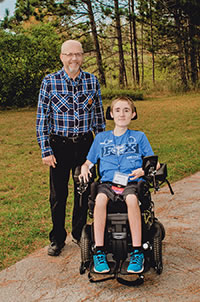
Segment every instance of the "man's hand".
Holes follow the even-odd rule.
[[[142,168],[137,168],[139,169],[133,170],[131,174],[128,175],[130,176],[134,176],[129,179],[134,180],[140,177],[144,176],[144,172]]]
[[[57,163],[56,159],[54,155],[52,155],[42,158],[42,160],[43,164],[48,166],[51,167],[51,165],[54,169],[55,168]]]

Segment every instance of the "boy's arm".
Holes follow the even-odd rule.
[[[139,169],[133,170],[131,174],[128,175],[130,176],[134,176],[129,179],[134,180],[140,177],[144,176],[144,170],[141,168],[137,168]],[[157,171],[160,167],[160,163],[158,161],[157,163],[156,169]]]
[[[134,180],[143,176],[144,176],[144,170],[141,168],[139,168],[134,170],[133,169],[132,173],[131,173],[128,175],[133,177],[129,178],[134,181]]]
[[[93,176],[92,175],[90,171],[91,166],[93,166],[92,162],[91,162],[88,160],[86,160],[84,164],[81,167],[81,174],[79,176],[80,182],[82,178],[84,182],[88,182],[89,181],[89,177]]]

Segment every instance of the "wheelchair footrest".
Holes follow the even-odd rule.
[[[97,274],[97,273],[94,274],[90,272],[88,274],[88,278],[91,283],[96,283],[103,282],[108,280],[112,280],[116,278],[116,275],[115,274],[111,274],[113,275],[106,273],[108,274],[99,274],[101,273]]]
[[[144,282],[144,275],[140,273],[141,274],[130,274],[124,278],[124,274],[122,279],[119,275],[121,274],[119,274],[116,279],[120,284],[121,284],[132,287],[137,286],[139,286],[143,284]]]
[[[91,274],[100,275],[110,275],[115,274],[118,268],[118,266],[117,262],[113,259],[111,254],[107,254],[107,262],[109,266],[110,270],[109,272],[105,273],[96,273],[94,270],[94,265],[93,261],[91,262],[89,270]]]
[[[127,270],[129,263],[129,258],[128,258],[124,261],[123,261],[119,270],[120,272],[120,274],[124,275],[128,275],[129,273],[128,274]]]

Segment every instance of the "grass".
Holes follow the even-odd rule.
[[[37,144],[35,133],[35,127],[36,109],[21,109],[21,110],[0,111],[0,142],[1,146],[0,153],[0,164],[1,168],[0,179],[0,200],[1,204],[0,213],[0,269],[3,269],[13,264],[35,250],[48,244],[48,236],[51,226],[51,221],[48,197],[49,193],[48,184],[48,168],[42,165],[39,148]],[[199,170],[200,164],[199,148],[200,144],[200,133],[199,129],[200,119],[200,98],[199,94],[187,94],[183,95],[175,96],[150,97],[136,103],[138,114],[138,120],[133,121],[130,128],[143,131],[145,132],[154,150],[155,154],[158,154],[160,162],[166,162],[168,165],[169,180],[172,182],[194,173]],[[72,195],[73,187],[70,182],[70,194],[68,200],[66,219],[66,228],[69,233],[71,230]],[[114,123],[110,120],[107,124],[107,129],[111,129]],[[109,104],[108,100],[104,102],[105,107]]]

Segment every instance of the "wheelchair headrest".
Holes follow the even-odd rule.
[[[110,113],[111,109],[110,105],[109,107],[108,105],[106,112],[106,119],[109,120],[113,120],[113,118],[112,118]],[[137,112],[135,107],[135,113],[136,113],[134,117],[133,116],[132,120],[136,120],[137,118]]]

